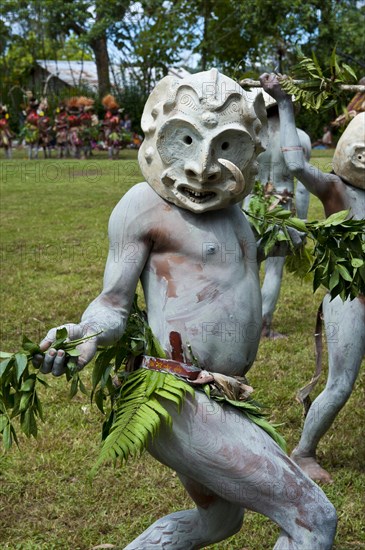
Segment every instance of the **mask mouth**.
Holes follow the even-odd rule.
[[[178,190],[183,196],[187,198],[192,202],[200,204],[203,204],[210,201],[215,198],[217,194],[211,191],[197,191],[190,188],[186,186],[181,186]]]

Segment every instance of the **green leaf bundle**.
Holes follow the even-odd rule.
[[[19,421],[21,431],[28,437],[37,437],[38,430],[37,419],[44,421],[43,409],[38,390],[40,385],[49,386],[40,375],[38,368],[33,365],[32,360],[35,355],[44,355],[37,344],[23,336],[22,349],[15,353],[0,352],[1,361],[0,366],[0,433],[2,433],[4,449],[9,450],[14,441],[18,446],[18,440],[15,421]],[[87,392],[75,367],[74,359],[79,353],[76,346],[95,335],[68,342],[67,329],[63,328],[57,331],[55,341],[52,346],[56,349],[64,349],[68,358],[68,368],[66,372],[67,379],[71,381],[70,397],[74,396],[79,388],[83,393]]]
[[[305,222],[300,219],[291,216],[290,212],[277,205],[272,206],[272,197],[266,197],[260,183],[256,183],[255,194],[245,214],[249,216],[252,227],[267,256],[277,243],[286,240],[294,258],[287,261],[291,272],[303,277],[313,274],[313,288],[314,292],[322,285],[328,290],[332,299],[339,295],[343,301],[349,298],[352,299],[365,292],[365,219],[357,220],[349,218],[349,210],[341,211],[330,216],[322,221]],[[312,247],[302,247],[295,250],[287,228],[292,228],[303,233],[314,242]]]
[[[298,49],[299,63],[293,67],[291,76],[283,75],[278,76],[282,88],[289,94],[294,96],[306,109],[317,111],[334,107],[339,101],[341,95],[343,95],[340,85],[346,83],[356,83],[357,79],[356,75],[352,68],[344,63],[339,64],[336,54],[336,50],[333,49],[328,68],[324,69],[321,68],[314,52],[312,54],[312,58],[307,57]],[[298,79],[302,80],[299,85],[294,81]]]

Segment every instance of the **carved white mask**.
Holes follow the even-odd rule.
[[[156,87],[146,104],[142,120],[142,127],[146,136],[139,152],[139,160],[142,171],[147,181],[160,196],[178,206],[197,213],[224,208],[229,205],[240,201],[250,192],[257,169],[256,156],[263,150],[262,141],[266,120],[264,104],[261,96],[243,91],[238,84],[214,70],[207,72],[199,73],[180,80],[170,77],[164,78]]]
[[[333,168],[336,174],[352,185],[361,189],[365,189],[365,113],[360,113],[350,122],[345,131],[338,142],[333,159]]]

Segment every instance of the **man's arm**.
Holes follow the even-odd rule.
[[[79,324],[72,324],[64,325],[68,330],[70,339],[80,338],[101,332],[100,334],[79,346],[81,353],[78,359],[78,367],[82,368],[93,358],[98,346],[106,346],[111,344],[121,337],[125,328],[138,280],[149,255],[150,244],[148,240],[143,238],[141,228],[140,196],[133,190],[124,196],[112,213],[109,224],[109,251],[104,274],[103,290],[100,294],[86,309]],[[45,373],[51,372],[57,376],[65,373],[65,354],[61,349],[57,352],[52,348],[52,344],[55,339],[57,327],[50,330],[40,346],[43,351],[47,350],[41,370]]]
[[[122,336],[133,300],[135,291],[139,278],[149,254],[150,244],[143,236],[138,202],[133,194],[130,199],[127,195],[115,208],[110,218],[109,225],[109,251],[104,274],[103,289],[101,293],[86,309],[81,320],[81,324],[92,328],[94,332],[103,331],[98,338],[98,345],[110,345]]]
[[[281,241],[277,241],[268,253],[265,253],[262,238],[257,241],[257,260],[258,264],[265,260],[269,257],[285,257],[293,253],[293,248],[298,249],[305,243],[306,233],[302,232],[290,227],[286,227],[287,231],[290,237],[291,243],[286,240]]]
[[[308,189],[297,179],[296,185],[295,196],[295,204],[297,216],[302,219],[307,219],[308,212],[310,199],[310,193]],[[297,128],[297,133],[303,149],[304,156],[306,161],[309,162],[311,154],[311,141],[309,136],[303,131]]]
[[[260,81],[265,91],[274,98],[277,102],[279,110],[280,124],[280,137],[282,150],[286,164],[292,175],[301,181],[309,191],[320,198],[323,203],[331,190],[331,188],[337,177],[330,174],[326,174],[306,161],[305,157],[295,124],[295,119],[293,105],[290,96],[283,91],[276,75],[265,73],[260,77]]]

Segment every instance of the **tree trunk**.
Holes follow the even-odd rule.
[[[107,44],[107,39],[105,35],[91,40],[90,45],[93,51],[95,57],[95,61],[97,70],[98,84],[98,93],[101,98],[110,92],[111,87],[109,69],[110,62],[108,53]]]

